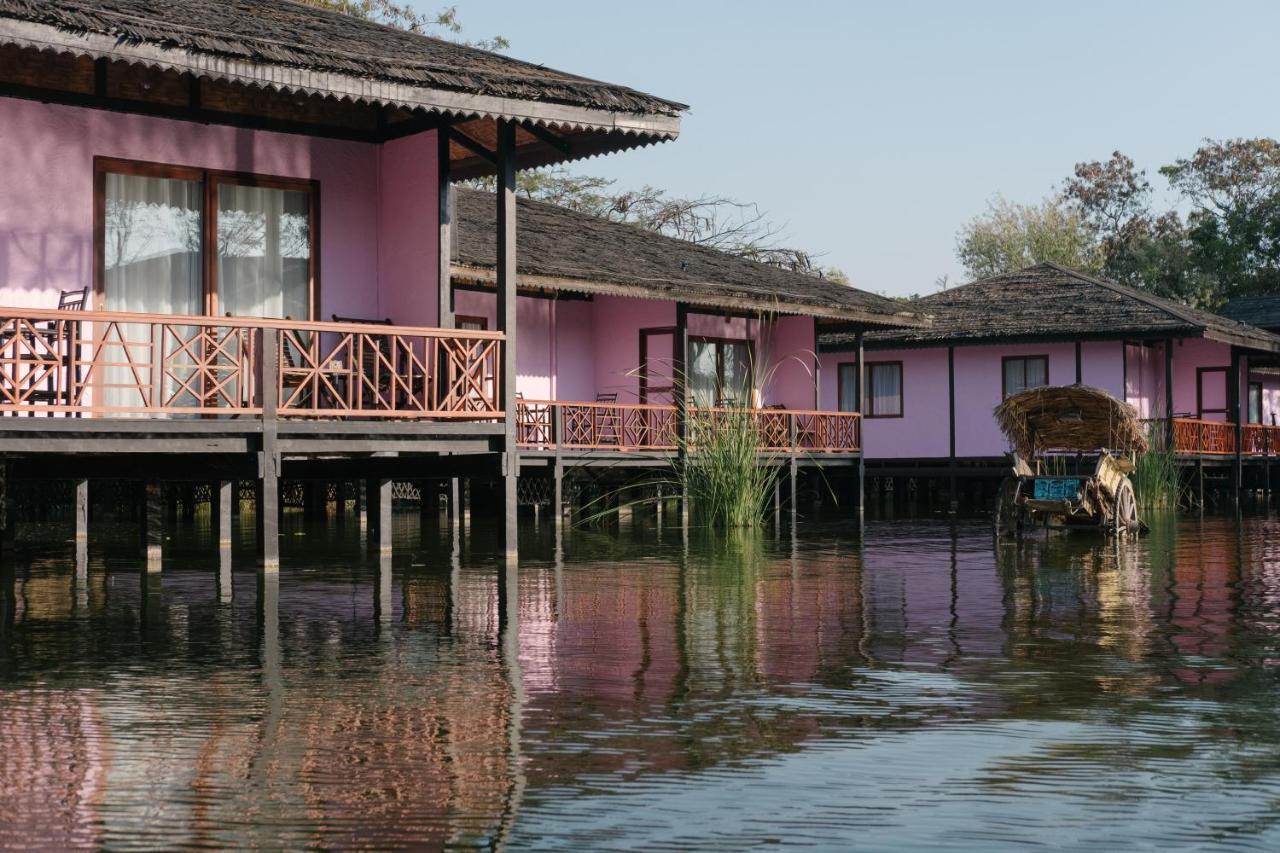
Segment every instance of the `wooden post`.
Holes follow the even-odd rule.
[[[367,478],[361,481],[361,487],[364,493],[365,515],[365,523],[364,528],[376,542],[382,525],[381,504],[379,490],[379,479]]]
[[[380,552],[379,558],[379,568],[374,605],[377,621],[384,624],[391,622],[393,609],[392,598],[392,559],[390,550]]]
[[[814,355],[814,410],[819,412],[822,408],[821,401],[820,381],[821,377],[821,362],[818,344],[818,337],[817,318],[812,318],[812,336]],[[838,379],[838,369],[837,371],[837,381]]]
[[[861,437],[857,467],[857,490],[858,494],[856,522],[857,535],[862,538],[865,526],[865,430],[861,430]],[[861,415],[864,407],[864,393],[866,373],[864,364],[865,359],[863,332],[860,328],[855,336],[857,355],[857,392],[855,406],[855,411]]]
[[[552,508],[553,528],[557,533],[561,532],[563,525],[563,489],[564,469],[562,464],[557,461],[552,470],[553,483],[552,494]]]
[[[1075,384],[1082,384],[1082,344],[1078,339],[1075,343]]]
[[[949,505],[948,514],[953,517],[958,514],[958,479],[956,445],[956,411],[955,388],[955,346],[949,346],[947,351],[948,361],[948,399],[949,421],[949,474],[948,497]]]
[[[235,485],[234,481],[222,480],[218,484],[215,506],[217,510],[218,528],[218,543],[220,548],[230,549],[232,544],[232,533],[233,499]]]
[[[163,491],[161,482],[152,480],[145,483],[145,496],[144,533],[146,568],[147,573],[160,572],[162,565],[164,514]]]
[[[1165,392],[1164,397],[1165,439],[1167,448],[1174,448],[1174,405],[1173,358],[1174,342],[1172,338],[1167,338],[1164,343],[1165,356],[1164,361],[1164,387]]]
[[[1235,416],[1234,492],[1234,500],[1238,507],[1243,489],[1243,446],[1244,424],[1247,419],[1247,387],[1242,394],[1242,384],[1247,376],[1247,360],[1241,351],[1232,346],[1230,379],[1231,383],[1231,406]]]
[[[379,552],[384,555],[390,555],[392,548],[392,514],[393,480],[384,478],[377,481],[377,512],[378,524],[377,531]]]
[[[262,331],[262,382],[261,393],[263,413],[257,513],[258,547],[264,573],[274,573],[279,571],[279,481],[280,463],[278,447],[278,409],[280,380],[278,330],[265,327]]]
[[[672,365],[673,397],[676,408],[677,459],[681,480],[679,498],[679,511],[681,527],[687,531],[690,514],[689,498],[684,477],[684,470],[687,460],[688,384],[687,379],[688,341],[688,306],[682,302],[677,302],[675,307],[676,311],[676,322],[672,346]]]
[[[75,527],[75,541],[77,546],[87,541],[89,513],[89,479],[80,478],[75,482],[74,505]]]
[[[496,272],[497,324],[505,336],[502,352],[502,375],[500,380],[505,432],[502,472],[503,486],[503,502],[502,544],[508,563],[514,563],[518,556],[518,480],[520,464],[516,442],[516,413],[517,292],[515,123],[499,119],[497,126],[497,229],[496,242],[497,264]]]

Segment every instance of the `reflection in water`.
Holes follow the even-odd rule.
[[[0,846],[606,846],[626,844],[736,848],[777,839],[816,844],[985,848],[1051,840],[1071,846],[1182,843],[1274,847],[1280,778],[1275,641],[1280,624],[1280,545],[1271,519],[1168,520],[1138,544],[1060,537],[994,545],[986,528],[897,522],[872,525],[865,549],[818,525],[725,546],[702,541],[698,530],[657,538],[640,518],[621,538],[588,531],[529,530],[527,558],[517,573],[492,561],[485,526],[418,530],[417,512],[398,518],[395,562],[370,553],[355,523],[301,531],[280,575],[259,575],[196,527],[175,531],[164,574],[140,573],[130,542],[94,541],[87,555],[62,546],[4,563],[0,593]]]

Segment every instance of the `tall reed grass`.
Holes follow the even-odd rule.
[[[1132,480],[1139,508],[1144,512],[1173,510],[1178,508],[1184,496],[1180,474],[1174,449],[1169,444],[1164,419],[1156,419],[1147,424],[1148,451],[1138,456]]]
[[[680,476],[694,516],[700,524],[714,528],[747,528],[762,524],[781,466],[761,464],[759,432],[754,414],[747,407],[733,406],[712,411],[690,410],[687,422],[686,444],[683,465],[675,473]]]

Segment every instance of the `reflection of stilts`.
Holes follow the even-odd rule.
[[[523,768],[522,745],[522,719],[524,704],[524,688],[519,656],[519,588],[516,560],[507,560],[501,569],[498,581],[499,599],[499,648],[502,659],[502,668],[510,691],[510,704],[507,717],[508,728],[507,751],[508,776],[510,784],[502,816],[492,846],[497,849],[504,847],[518,816],[527,782]]]

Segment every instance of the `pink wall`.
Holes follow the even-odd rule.
[[[428,133],[383,146],[185,122],[0,97],[0,303],[22,306],[55,307],[59,291],[92,285],[93,157],[105,156],[203,168],[318,180],[320,184],[321,318],[334,314],[374,318],[390,316],[398,322],[432,322],[435,314],[435,147]]]
[[[867,350],[867,361],[901,361],[903,365],[903,418],[867,418],[864,429],[867,458],[946,458],[950,451],[948,396],[947,350],[941,347],[897,350]],[[991,414],[1002,395],[1002,359],[1007,356],[1048,355],[1050,384],[1074,384],[1076,380],[1074,343],[955,347],[956,429],[956,456],[1000,456],[1008,447]],[[1124,371],[1121,342],[1084,342],[1081,352],[1082,381],[1119,396],[1124,393]],[[834,409],[837,405],[836,370],[841,362],[855,363],[854,353],[824,353],[822,357],[822,408]]]

